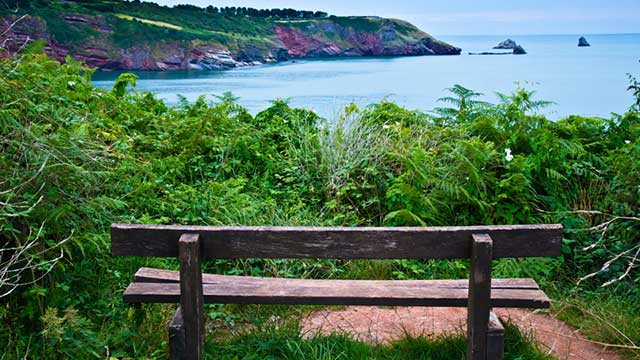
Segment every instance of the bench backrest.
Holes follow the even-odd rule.
[[[563,232],[563,225],[553,224],[495,226],[429,227],[230,227],[118,224],[113,224],[111,228],[112,255],[121,256],[178,257],[178,241],[182,234],[199,234],[202,258],[232,259],[237,258],[321,258],[344,259],[450,259],[471,257],[472,234],[488,234],[493,242],[493,258],[540,257],[560,255]]]

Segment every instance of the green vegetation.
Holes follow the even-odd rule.
[[[191,5],[179,5],[175,8],[183,8],[185,7],[190,8],[195,11],[204,11],[211,14],[221,14],[231,16],[244,16],[269,18],[269,17],[285,19],[302,19],[323,18],[328,16],[327,13],[320,11],[313,11],[297,10],[289,8],[285,9],[259,9],[243,7],[223,7],[219,8],[211,5],[204,9]]]
[[[215,7],[211,4],[205,8],[187,4],[180,4],[170,8],[185,13],[204,13],[210,16],[214,16],[218,14],[227,16],[238,17],[270,18],[281,19],[304,19],[323,18],[328,16],[326,12],[319,11],[297,10],[289,8],[281,9],[276,8],[272,9],[259,9],[243,7]],[[105,12],[114,12],[118,6],[128,6],[154,8],[162,8],[153,2],[143,2],[136,0],[131,2],[124,0],[70,0],[65,6],[73,6],[68,3],[73,2],[85,8]],[[3,3],[5,10],[20,9],[34,9],[38,7],[47,6],[48,0],[4,0]],[[163,8],[168,9],[168,7],[161,7]]]
[[[475,100],[477,94],[458,85],[451,89],[452,96],[442,100],[450,106],[427,113],[411,111],[385,101],[362,109],[350,105],[338,119],[326,120],[307,110],[290,108],[284,101],[274,101],[271,107],[252,117],[229,93],[209,102],[205,98],[169,107],[149,93],[127,90],[136,85],[134,75],[123,75],[109,92],[91,86],[91,71],[71,60],[64,66],[39,54],[35,45],[20,57],[0,61],[0,230],[3,283],[0,292],[0,359],[144,357],[161,358],[167,354],[165,328],[175,307],[155,304],[131,309],[122,303],[121,294],[139,265],[176,269],[175,260],[111,257],[107,227],[114,222],[249,225],[324,225],[347,226],[452,225],[560,222],[568,228],[562,257],[554,259],[502,260],[494,262],[495,276],[534,277],[557,302],[554,310],[596,340],[624,345],[640,345],[640,272],[633,256],[639,247],[640,117],[636,104],[624,114],[605,119],[572,116],[553,123],[535,112],[547,103],[534,100],[532,92],[519,88],[493,105]],[[213,330],[206,345],[210,352],[240,358],[416,358],[461,358],[464,348],[461,337],[405,339],[389,346],[370,346],[338,335],[302,339],[297,331],[300,321],[291,307],[209,306],[207,310]],[[405,279],[457,278],[466,276],[468,263],[461,261],[301,261],[252,259],[240,261],[209,261],[205,270],[217,273],[317,278],[382,278]],[[507,349],[511,359],[544,358],[524,335],[509,326]],[[236,336],[228,331],[235,326],[247,330]],[[285,318],[283,326],[273,326],[273,318]],[[639,359],[638,352],[628,348],[626,356]],[[296,308],[299,314],[311,308]]]
[[[118,46],[130,46],[135,43],[144,44],[164,40],[189,40],[218,41],[221,45],[239,36],[250,36],[268,39],[273,38],[273,21],[279,19],[287,19],[287,16],[259,17],[240,15],[231,15],[231,13],[208,12],[204,9],[192,6],[177,6],[172,8],[149,2],[136,3],[103,0],[87,2],[67,2],[53,1],[40,4],[29,2],[23,2],[18,5],[0,6],[0,15],[13,13],[10,9],[20,9],[16,14],[25,13],[40,16],[47,20],[47,29],[57,41],[73,45],[97,34],[88,24],[64,21],[62,16],[75,15],[105,16],[107,23],[114,27],[113,37]],[[150,22],[163,22],[182,28],[177,30],[159,26],[149,25]],[[137,21],[131,18],[142,19]]]
[[[349,31],[374,33],[388,27],[397,30],[399,37],[385,41],[388,46],[401,46],[407,41],[416,41],[429,36],[411,24],[402,21],[368,17],[345,17],[329,16],[324,12],[301,11],[290,9],[259,10],[250,8],[236,7],[217,8],[213,7],[202,8],[191,5],[161,6],[152,2],[132,2],[112,0],[84,1],[35,1],[13,0],[4,4],[0,3],[0,17],[15,16],[27,14],[40,19],[40,30],[34,33],[34,25],[30,22],[24,26],[24,32],[36,36],[47,33],[61,45],[69,47],[72,54],[76,54],[81,46],[93,49],[101,49],[117,57],[120,49],[133,47],[148,48],[154,51],[171,42],[187,46],[204,43],[216,47],[224,47],[234,53],[247,49],[251,52],[266,53],[271,50],[282,46],[273,29],[277,25],[299,28],[309,36],[333,41],[348,48],[348,41],[340,31],[336,31],[336,24]]]
[[[212,42],[214,44],[225,45],[235,40],[242,40],[242,37],[251,36],[270,42],[270,46],[276,46],[272,43],[273,33],[273,20],[256,17],[234,16],[208,13],[201,9],[195,11],[189,8],[176,7],[172,8],[158,5],[150,2],[134,3],[102,0],[87,2],[69,2],[53,1],[37,4],[27,2],[7,7],[0,5],[0,16],[14,14],[9,10],[18,8],[17,15],[24,13],[40,17],[46,20],[46,29],[58,42],[74,46],[88,41],[107,49],[112,42],[119,47],[150,44],[165,41],[189,41],[196,40]],[[64,16],[83,16],[96,17],[93,21],[113,30],[113,32],[98,33],[90,24],[78,21],[66,21]],[[154,23],[170,23],[173,27],[154,25]]]

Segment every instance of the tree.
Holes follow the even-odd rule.
[[[192,11],[202,11],[203,9],[197,6],[192,5],[188,4],[178,4],[180,5],[175,5],[174,8],[177,9]]]
[[[266,18],[272,17],[274,18],[297,19],[301,19],[324,18],[329,16],[326,12],[318,11],[296,10],[291,8],[281,9],[276,8],[272,9],[259,9],[248,7],[223,7],[219,8],[209,5],[205,10],[206,13],[221,14],[227,16],[244,16]],[[201,9],[192,5],[176,5],[176,8],[190,10],[201,10]]]

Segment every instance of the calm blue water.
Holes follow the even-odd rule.
[[[623,113],[632,103],[631,94],[625,90],[628,85],[627,72],[640,76],[640,34],[619,35],[586,35],[592,47],[577,48],[578,35],[510,36],[529,52],[525,56],[469,56],[468,52],[488,51],[508,36],[441,36],[440,38],[463,49],[462,56],[308,60],[219,72],[139,72],[138,89],[152,91],[169,103],[177,103],[179,93],[192,101],[201,95],[221,94],[228,90],[240,97],[239,102],[254,113],[267,107],[271,99],[288,98],[292,105],[312,109],[327,118],[338,114],[346,104],[353,102],[362,106],[387,98],[411,109],[429,110],[438,105],[437,99],[447,95],[445,89],[457,83],[485,94],[485,100],[497,101],[495,92],[510,92],[518,83],[537,92],[537,98],[557,103],[544,112],[554,119],[571,114],[607,117],[611,112]],[[109,89],[118,73],[96,73],[94,77],[94,85]]]

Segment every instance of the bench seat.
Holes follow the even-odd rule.
[[[180,303],[168,330],[170,355],[174,359],[200,360],[203,356],[205,329],[204,303],[239,304],[417,306],[467,307],[467,360],[502,360],[504,353],[504,329],[491,307],[549,308],[550,300],[532,279],[492,279],[492,259],[560,256],[564,229],[561,224],[507,225],[438,227],[262,227],[111,224],[112,255],[178,258],[181,272],[144,268],[140,269],[124,294],[124,301],[130,303]],[[202,261],[206,259],[247,259],[283,259],[469,259],[469,279],[457,280],[384,281],[374,280],[319,280],[212,275],[202,274]]]
[[[313,305],[374,305],[397,306],[443,306],[466,307],[468,303],[468,280],[319,280],[255,277],[202,274],[204,303],[233,304],[280,304]],[[180,303],[180,295],[179,272],[158,269],[142,268],[136,273],[135,282],[130,284],[124,294],[124,301],[128,303]],[[537,308],[548,308],[551,302],[534,280],[526,279],[491,279],[491,307]]]

